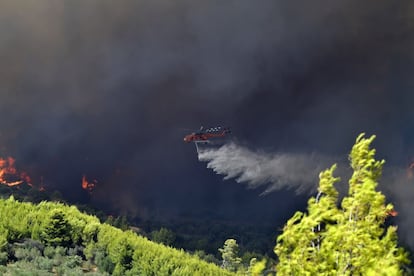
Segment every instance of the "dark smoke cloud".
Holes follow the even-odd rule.
[[[3,0],[0,5],[0,154],[16,156],[18,166],[28,169],[35,180],[42,176],[46,185],[60,189],[66,198],[75,201],[91,201],[110,210],[114,209],[160,217],[192,215],[201,215],[246,220],[263,216],[262,220],[281,222],[305,200],[284,189],[259,198],[260,190],[251,191],[213,174],[197,161],[193,147],[182,143],[182,137],[194,128],[218,124],[231,126],[235,136],[251,149],[261,149],[265,152],[288,152],[298,156],[313,151],[319,156],[345,156],[357,135],[362,131],[377,134],[377,151],[395,167],[405,167],[414,151],[412,124],[414,117],[412,110],[414,24],[411,1],[377,1],[373,3],[357,1],[263,1],[259,3],[243,0],[196,2],[188,0],[122,1],[99,1]],[[98,186],[91,199],[79,188],[82,174],[98,179]]]

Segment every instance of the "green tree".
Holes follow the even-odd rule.
[[[215,256],[211,254],[207,254],[205,251],[201,250],[196,250],[193,254],[202,260],[203,260],[210,263],[219,264],[220,262]]]
[[[402,275],[401,266],[408,261],[407,255],[403,249],[398,247],[397,242],[396,227],[392,226],[386,227],[384,223],[388,215],[393,209],[392,204],[386,204],[384,195],[376,189],[381,174],[384,161],[375,160],[375,150],[369,147],[376,136],[365,138],[361,133],[352,149],[349,158],[354,173],[349,181],[349,191],[347,196],[343,198],[341,208],[337,206],[338,194],[333,185],[340,180],[333,176],[335,165],[320,174],[320,180],[317,196],[308,200],[308,213],[296,212],[284,227],[282,234],[278,236],[275,251],[279,258],[277,269],[278,273],[286,275]]]
[[[237,242],[235,239],[227,239],[224,244],[223,248],[218,249],[221,254],[222,258],[222,267],[230,271],[236,271],[239,267],[241,262],[241,258],[237,256],[239,250]]]
[[[85,268],[91,270],[95,263],[104,275],[147,275],[235,275],[229,271],[224,270],[213,264],[203,261],[199,258],[181,250],[177,250],[170,247],[152,242],[146,238],[131,231],[123,231],[107,224],[100,224],[98,218],[82,214],[77,208],[64,205],[60,203],[43,201],[36,205],[29,203],[20,202],[11,197],[7,199],[0,199],[0,264],[7,264],[6,268],[0,265],[0,275],[80,275]],[[86,257],[86,264],[81,258]],[[101,275],[98,271],[95,275]],[[41,243],[36,241],[40,239]]]
[[[46,224],[44,231],[42,235],[43,240],[48,244],[54,246],[62,246],[67,247],[71,245],[71,227],[68,221],[65,216],[65,213],[59,209],[54,209],[51,213],[50,217]]]
[[[107,254],[104,250],[98,249],[95,256],[95,262],[98,267],[100,271],[105,272],[109,272],[107,273],[112,274],[113,271],[115,266]]]
[[[168,246],[172,246],[174,243],[176,239],[176,236],[174,232],[166,228],[163,227],[159,229],[161,230],[156,231],[152,231],[150,237],[151,235],[151,240],[152,240],[158,243],[161,243]]]
[[[106,223],[113,226],[125,231],[129,229],[129,226],[127,217],[125,215],[119,216],[118,215],[115,219],[112,215],[108,215],[105,221],[105,223]]]
[[[7,230],[3,229],[0,226],[0,266],[6,264],[8,259],[8,255],[7,248],[8,250],[7,234]]]
[[[248,271],[248,275],[256,276],[263,275],[264,272],[266,268],[266,259],[262,259],[261,261],[257,261],[257,259],[256,258],[252,258],[250,261],[250,263],[247,273]]]

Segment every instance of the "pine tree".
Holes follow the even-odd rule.
[[[222,262],[222,267],[230,271],[236,271],[239,266],[241,262],[241,258],[239,257],[238,256],[238,245],[236,240],[234,239],[227,239],[224,244],[223,248],[219,248],[219,252],[221,252],[223,261]]]
[[[62,210],[56,209],[51,212],[51,216],[47,222],[45,229],[42,235],[43,240],[48,244],[54,246],[62,246],[67,247],[71,245],[71,227],[68,221],[65,216],[65,214]]]
[[[164,244],[165,245],[172,246],[174,243],[176,239],[176,234],[172,231],[166,228],[162,227],[158,230],[154,231],[151,232],[151,240],[155,241],[155,242]]]
[[[362,133],[357,139],[349,156],[351,167],[354,171],[349,183],[349,191],[347,196],[343,198],[341,208],[337,207],[338,193],[333,185],[340,180],[333,176],[335,165],[320,174],[320,180],[317,196],[309,200],[307,213],[297,212],[286,224],[281,235],[277,239],[275,251],[279,258],[277,272],[283,275],[313,275],[317,274],[332,275],[402,275],[401,266],[408,261],[407,255],[403,249],[397,246],[396,226],[385,227],[384,223],[388,215],[393,209],[392,204],[386,204],[384,195],[376,190],[384,162],[375,160],[375,150],[369,148],[375,136],[366,139]]]

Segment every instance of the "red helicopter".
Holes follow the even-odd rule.
[[[191,142],[195,142],[195,143],[199,142],[203,142],[208,143],[209,139],[212,138],[217,138],[224,137],[231,132],[230,128],[224,128],[220,126],[216,127],[215,127],[204,129],[202,126],[198,132],[194,132],[185,136],[184,141],[188,143]]]

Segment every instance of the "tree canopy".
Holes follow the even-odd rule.
[[[96,217],[81,213],[76,207],[53,202],[43,202],[36,204],[20,202],[11,197],[6,200],[0,198],[0,274],[13,275],[59,275],[80,275],[85,268],[92,272],[98,267],[100,275],[171,275],[234,275],[231,272],[220,268],[214,264],[208,263],[193,255],[164,245],[155,243],[129,230],[123,231],[105,223],[101,223]],[[7,267],[1,266],[7,263]]]
[[[239,247],[236,240],[234,239],[227,239],[224,244],[223,247],[218,249],[222,256],[222,267],[230,271],[236,271],[239,266],[241,262],[241,258],[239,257],[238,256]]]
[[[366,139],[363,133],[357,138],[349,156],[350,163],[353,173],[349,181],[349,192],[338,205],[338,193],[334,185],[341,180],[333,175],[337,165],[321,172],[317,196],[309,199],[307,213],[296,212],[284,227],[282,234],[278,236],[275,251],[279,259],[277,271],[282,275],[403,275],[403,265],[408,263],[407,253],[398,246],[396,226],[386,226],[385,222],[388,216],[394,213],[392,204],[386,203],[385,196],[377,190],[378,182],[381,176],[384,160],[375,160],[375,149],[370,149],[375,136]]]

